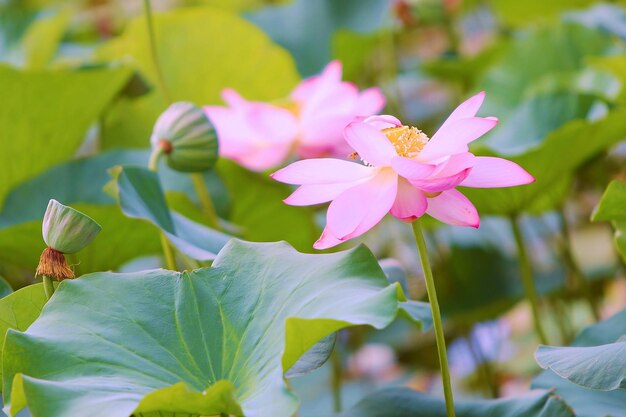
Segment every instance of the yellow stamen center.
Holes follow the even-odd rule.
[[[415,127],[409,126],[400,126],[396,127],[383,129],[382,131],[391,143],[393,144],[398,155],[408,158],[413,158],[417,156],[429,140],[428,136]]]

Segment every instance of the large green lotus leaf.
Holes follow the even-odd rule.
[[[542,368],[551,370],[561,377],[587,388],[609,391],[621,388],[626,388],[626,341],[618,341],[614,343],[590,347],[562,347],[540,346],[535,354],[535,358]]]
[[[228,160],[220,160],[216,170],[225,184],[231,199],[231,206],[229,220],[242,228],[242,235],[246,240],[255,241],[271,241],[286,240],[299,250],[310,251],[319,234],[314,219],[314,212],[309,208],[288,206],[281,201],[292,192],[291,188],[272,180],[266,175],[252,172],[245,169]]]
[[[292,59],[286,51],[272,43],[263,32],[242,18],[230,12],[211,8],[196,7],[187,9],[180,9],[154,15],[158,53],[165,80],[173,100],[190,101],[200,105],[221,103],[220,93],[225,87],[234,88],[248,99],[271,100],[286,96],[299,78]],[[113,108],[107,120],[103,142],[104,148],[119,147],[145,147],[148,142],[152,127],[158,116],[166,107],[164,99],[156,89],[150,94],[133,100],[123,100]],[[155,86],[156,76],[150,52],[145,19],[140,17],[130,23],[121,36],[109,42],[97,51],[98,58],[107,61],[116,60],[131,61],[144,76]]]
[[[0,90],[6,99],[0,101],[0,146],[0,162],[3,172],[3,179],[0,183],[0,205],[4,200],[7,192],[17,184],[72,156],[82,141],[88,128],[129,79],[131,72],[125,68],[80,70],[76,71],[22,72],[5,67],[0,67]]]
[[[180,214],[170,210],[156,173],[144,168],[136,166],[115,167],[112,172],[120,205],[125,215],[131,218],[144,219],[161,229],[174,246],[182,252],[195,259],[202,260],[212,260],[231,237],[191,220]]]
[[[622,257],[626,259],[626,214],[624,208],[626,205],[626,181],[614,180],[609,184],[602,197],[592,216],[592,221],[611,221],[615,229],[615,240],[618,250]]]
[[[536,181],[531,184],[518,187],[491,189],[474,189],[464,188],[462,192],[471,199],[481,214],[512,215],[523,212],[534,205],[538,199],[545,199],[545,194],[561,188],[564,178],[571,177],[578,167],[598,154],[626,137],[626,125],[623,121],[626,117],[626,111],[621,109],[609,113],[606,117],[592,122],[584,120],[578,120],[570,122],[550,134],[540,146],[519,156],[509,158],[523,167],[535,177]]]
[[[25,331],[35,320],[40,314],[42,309],[46,302],[46,297],[42,284],[35,284],[23,288],[7,296],[0,299],[0,358],[2,358],[4,343],[8,329],[15,329],[21,331]],[[2,367],[0,367],[0,381],[2,377]]]
[[[622,388],[611,391],[601,391],[583,387],[560,377],[551,371],[545,371],[533,380],[532,387],[537,388],[556,388],[555,393],[563,398],[573,409],[577,417],[622,416],[626,407],[626,394]],[[582,348],[589,348],[613,343],[626,333],[626,309],[606,320],[585,328],[575,339],[572,346]],[[599,382],[603,376],[597,375],[592,378]],[[621,369],[623,373],[623,361],[624,355],[622,355]]]
[[[405,308],[398,284],[389,285],[374,256],[364,246],[342,253],[315,255],[298,253],[285,243],[260,244],[231,240],[220,253],[211,267],[183,273],[156,270],[130,274],[96,273],[63,282],[40,316],[24,333],[10,330],[6,340],[3,365],[5,410],[12,416],[27,405],[34,417],[126,417],[131,414],[161,411],[197,415],[233,414],[239,416],[292,416],[297,407],[297,400],[284,383],[283,375],[303,354],[324,337],[342,328],[353,325],[387,326]]]
[[[534,391],[521,396],[492,400],[459,400],[455,401],[456,416],[463,417],[574,417],[574,415],[563,402],[549,391]],[[408,416],[431,417],[445,417],[446,413],[444,400],[405,388],[389,388],[370,395],[358,403],[351,409],[340,414],[339,417],[404,417]]]

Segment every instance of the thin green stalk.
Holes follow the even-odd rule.
[[[335,413],[338,413],[342,411],[342,399],[341,395],[342,383],[342,368],[337,345],[336,343],[331,356],[332,371],[331,376],[331,383],[333,399],[333,405]]]
[[[43,282],[44,290],[47,300],[50,300],[55,291],[53,280],[54,279],[48,276],[44,275],[42,276]]]
[[[526,298],[529,302],[531,306],[534,328],[538,338],[542,344],[548,344],[547,338],[542,326],[539,314],[539,304],[534,282],[533,278],[532,267],[518,222],[518,218],[511,217],[510,222],[514,234],[518,252],[520,272]]]
[[[172,270],[177,270],[177,267],[173,251],[168,240],[164,233],[161,230],[160,235],[160,239],[162,247],[163,254],[166,262],[167,269]],[[158,146],[153,149],[151,156],[150,157],[148,167],[150,171],[157,172],[158,170],[158,164],[160,156],[163,154],[164,149]]]
[[[578,292],[582,293],[588,304],[595,321],[599,321],[601,318],[599,307],[591,292],[588,282],[585,275],[574,256],[571,244],[571,233],[568,221],[563,208],[559,209],[559,215],[561,223],[561,230],[563,235],[562,244],[562,255]]]
[[[151,57],[156,74],[157,84],[163,97],[167,103],[171,103],[173,101],[165,82],[163,73],[159,62],[154,27],[151,4],[150,0],[144,0],[144,9],[148,32],[150,48]]]
[[[203,210],[209,222],[209,226],[216,230],[220,230],[219,219],[216,213],[210,194],[207,189],[203,174],[201,173],[192,173],[191,175],[194,187],[197,195],[199,199]]]
[[[445,339],[440,310],[437,298],[435,285],[426,245],[420,220],[418,219],[412,223],[412,227],[425,279],[427,291],[432,313],[433,321],[442,379],[446,408],[447,417],[455,417],[454,403],[447,357]]]

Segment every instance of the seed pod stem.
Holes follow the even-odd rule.
[[[52,278],[46,275],[42,275],[44,290],[47,300],[49,300],[52,296],[54,294],[55,290]]]

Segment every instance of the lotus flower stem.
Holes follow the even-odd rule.
[[[202,173],[194,172],[191,176],[196,193],[200,201],[203,210],[208,220],[208,223],[210,227],[216,230],[220,230],[219,219],[216,213],[211,197],[209,193]]]
[[[574,281],[576,288],[586,299],[595,321],[599,321],[601,318],[598,305],[591,292],[585,275],[574,256],[571,245],[571,234],[569,225],[563,207],[559,211],[559,215],[561,222],[561,230],[563,235],[562,246],[562,255]]]
[[[44,290],[47,300],[50,300],[55,291],[55,290],[52,277],[43,274],[42,278],[43,282]]]
[[[427,248],[420,220],[419,219],[411,223],[425,279],[428,297],[432,312],[433,322],[440,365],[444,393],[447,417],[455,417],[454,403],[449,371],[445,339],[440,310],[437,298],[433,275],[428,256]]]
[[[539,304],[534,282],[533,278],[532,267],[518,222],[518,217],[512,217],[510,221],[517,247],[518,253],[520,272],[526,298],[529,302],[531,307],[533,321],[536,334],[542,344],[548,344],[548,340],[542,326],[539,314]]]
[[[150,0],[144,0],[144,9],[149,39],[151,57],[156,74],[157,85],[160,90],[163,97],[168,104],[172,102],[172,99],[164,79],[164,76],[159,62],[153,21],[151,4]]]
[[[163,254],[166,262],[166,267],[170,270],[177,270],[177,267],[175,259],[174,254],[165,234],[161,230],[160,235],[160,239],[162,247]],[[153,149],[153,150],[149,160],[148,169],[156,173],[158,170],[158,164],[159,158],[163,153],[163,148],[157,147]]]
[[[338,342],[336,342],[332,353],[331,354],[331,362],[332,366],[331,381],[333,398],[333,402],[334,412],[338,413],[342,411],[342,399],[341,394],[342,382],[342,378],[341,361],[338,349]]]

